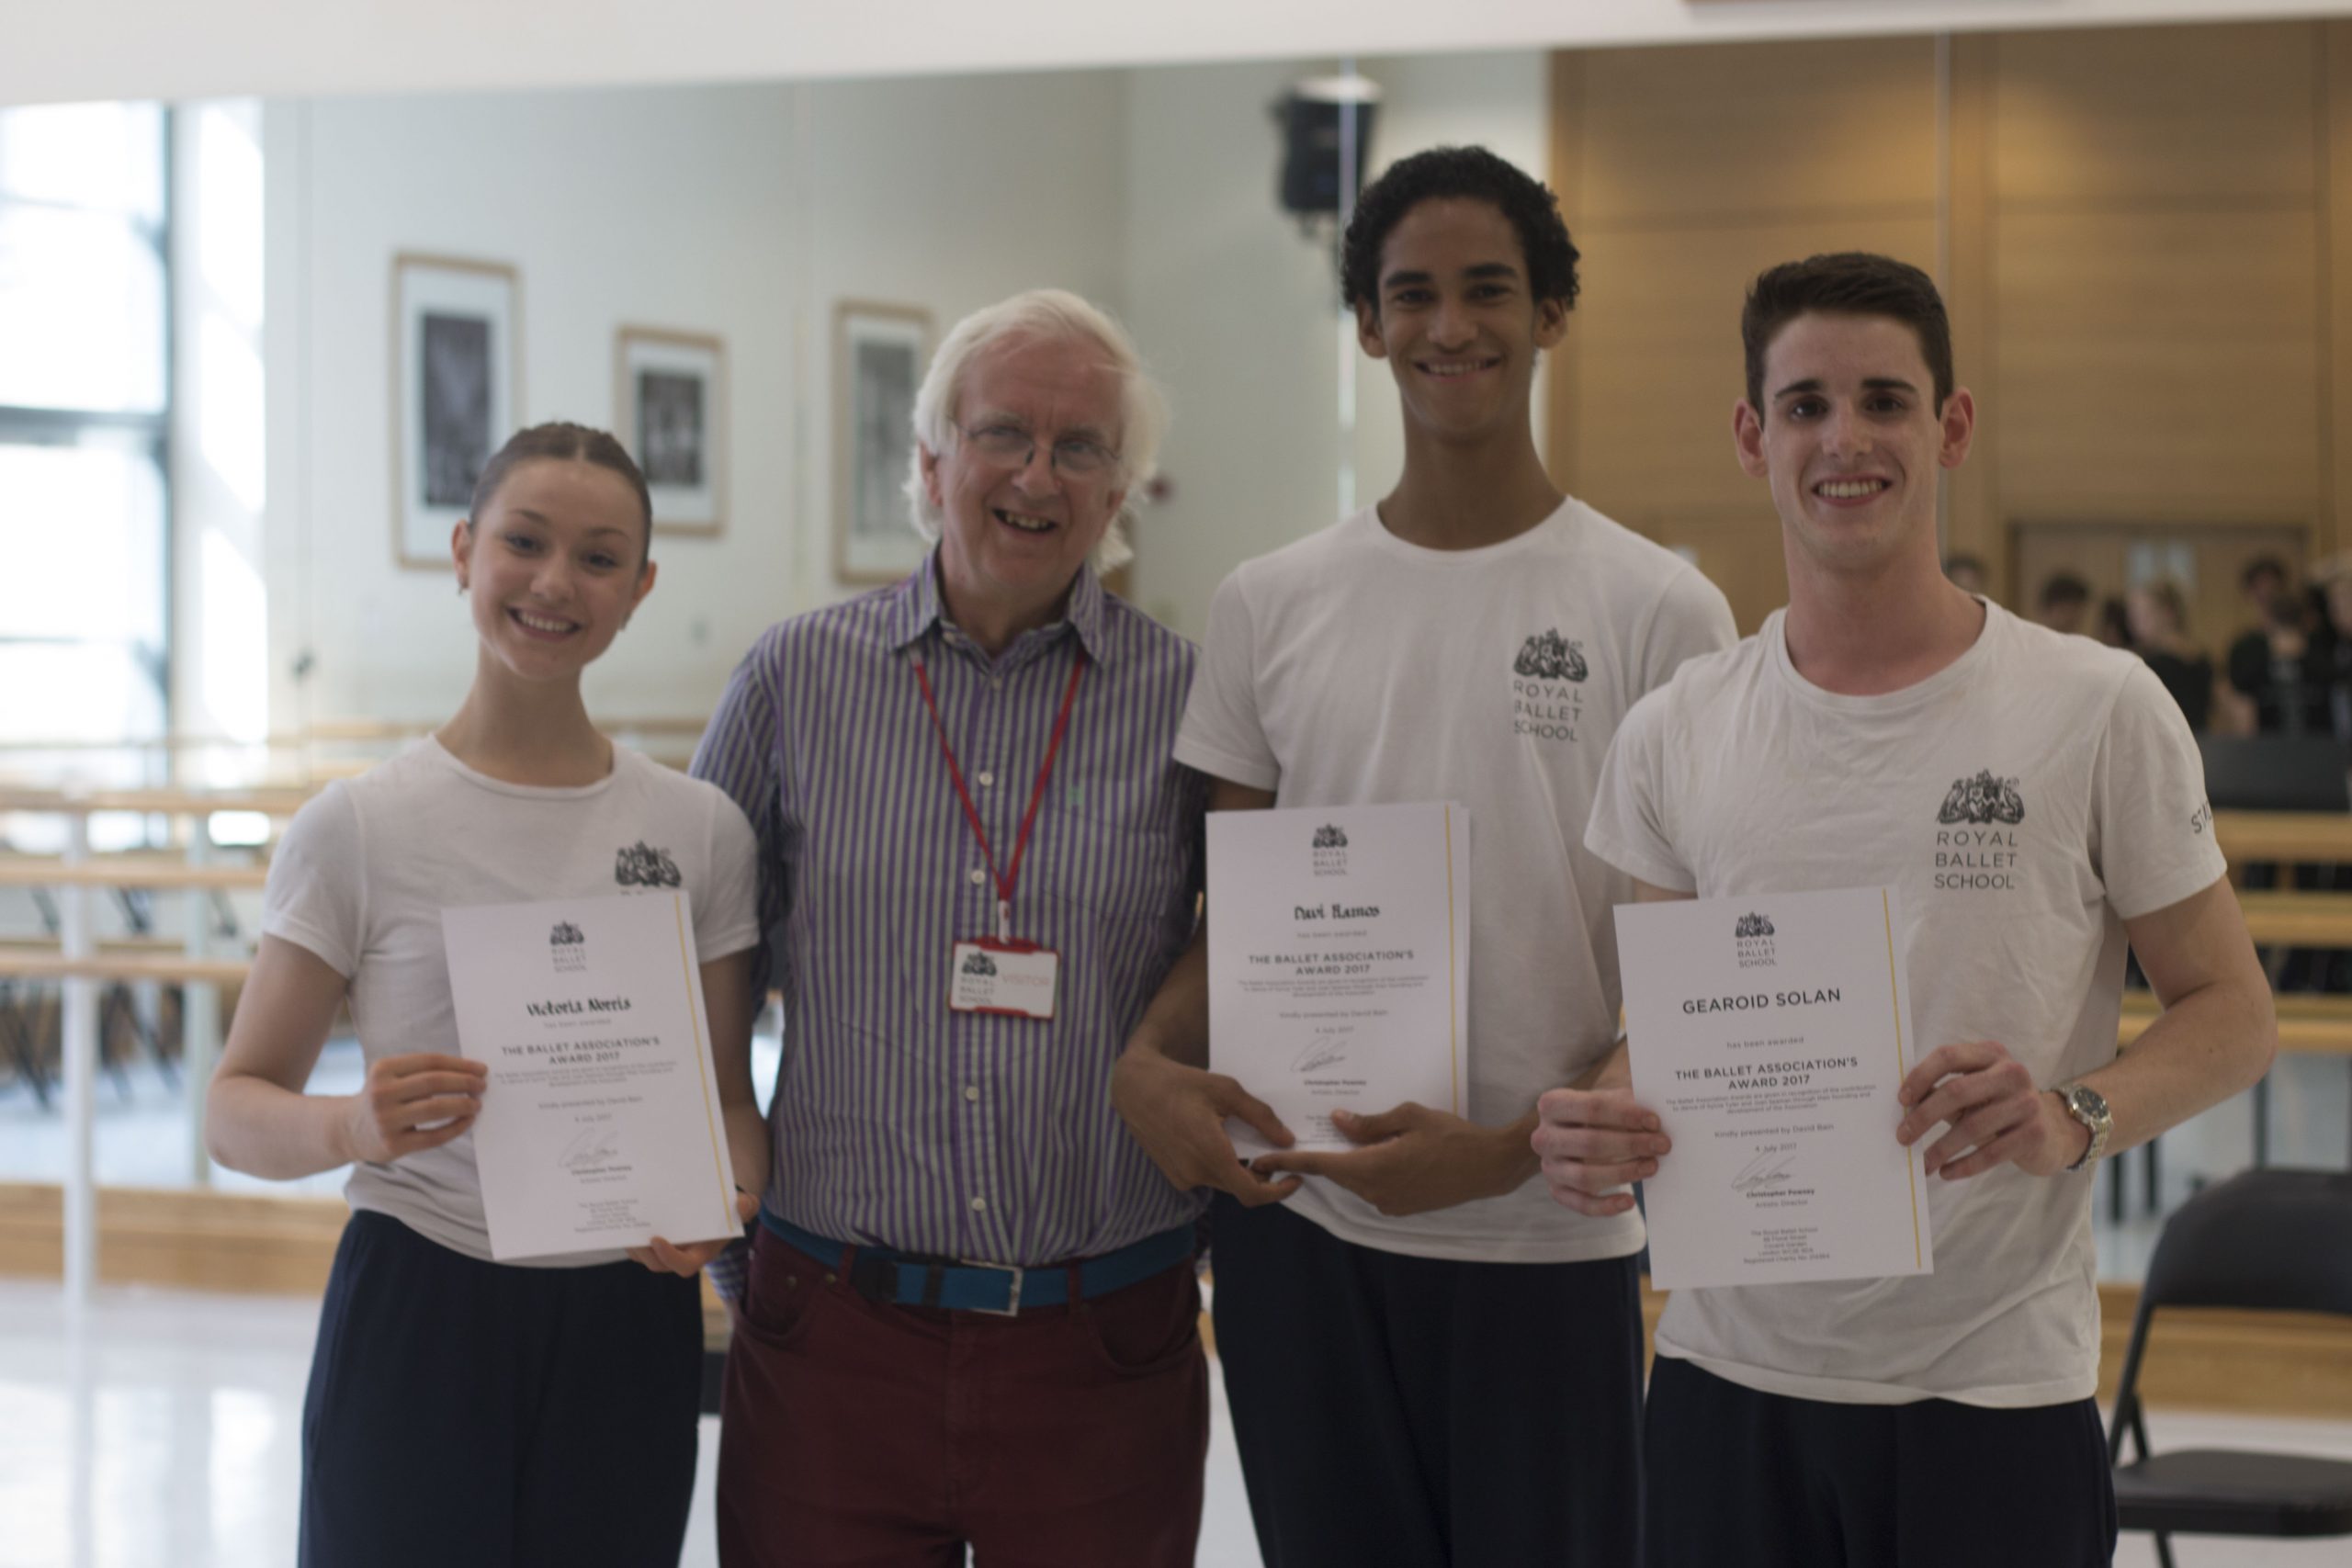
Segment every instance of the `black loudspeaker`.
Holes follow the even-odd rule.
[[[1352,119],[1355,185],[1348,193],[1351,201],[1361,187],[1377,107],[1375,86],[1363,78],[1339,78],[1325,82],[1302,83],[1273,107],[1283,132],[1284,154],[1279,183],[1279,201],[1285,211],[1304,217],[1338,214],[1341,206],[1343,124]]]

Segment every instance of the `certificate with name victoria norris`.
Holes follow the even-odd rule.
[[[1897,890],[1868,888],[1619,906],[1616,916],[1634,1096],[1657,1113],[1673,1146],[1644,1186],[1653,1284],[1662,1289],[1879,1278],[1933,1272],[1922,1145],[1898,1144],[1899,1087],[1919,1055],[1911,1032]]]
[[[1469,814],[1458,804],[1435,804],[1216,812],[1208,818],[1210,1064],[1269,1104],[1304,1148],[1341,1149],[1354,1146],[1330,1122],[1334,1110],[1375,1115],[1409,1101],[1464,1116],[1469,930]],[[1227,1121],[1238,1151],[1247,1156],[1272,1147],[1242,1122]]]
[[[492,1255],[497,1260],[641,1246],[656,1235],[681,1245],[741,1234],[687,899],[673,891],[444,909],[443,929],[462,1053],[490,1068],[472,1135]]]

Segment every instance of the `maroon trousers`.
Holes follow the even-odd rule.
[[[1093,1300],[1027,1311],[1015,1317],[874,1303],[852,1292],[844,1270],[823,1265],[763,1230],[755,1233],[749,1277],[729,1352],[722,1410],[718,1495],[719,1559],[729,1568],[951,1568],[970,1546],[979,1568],[1179,1568],[1193,1562],[1209,1428],[1206,1367],[1198,1335],[1199,1294],[1190,1263]]]

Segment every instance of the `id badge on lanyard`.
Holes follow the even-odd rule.
[[[918,660],[914,668],[953,781],[972,829],[998,885],[997,928],[994,937],[977,937],[952,942],[947,999],[950,1011],[1049,1020],[1056,1016],[1060,954],[1050,948],[1012,939],[1012,916],[1013,893],[1035,819],[1069,722],[1086,659],[1080,652],[1008,865],[998,873],[991,847],[952,749],[923,665]]]

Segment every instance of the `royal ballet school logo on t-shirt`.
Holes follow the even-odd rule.
[[[616,851],[616,881],[622,886],[678,887],[683,881],[677,866],[666,850],[651,848],[641,841]]]
[[[1526,638],[1512,665],[1512,733],[1552,741],[1576,742],[1582,716],[1582,684],[1590,674],[1578,640],[1564,638],[1555,627]]]
[[[1937,815],[1934,888],[1948,891],[2015,890],[2018,849],[2018,827],[2027,815],[2018,778],[1998,776],[1989,770],[1981,770],[1974,775],[1955,780]]]
[[[1775,927],[1768,915],[1757,912],[1740,916],[1736,924],[1735,940],[1738,966],[1742,969],[1772,966],[1776,964],[1774,943]]]
[[[552,966],[557,973],[571,973],[583,971],[587,964],[584,934],[579,927],[568,921],[559,921],[552,927],[549,940]]]
[[[994,976],[999,974],[998,965],[983,952],[975,950],[967,954],[962,965],[962,973],[978,976]]]
[[[1313,874],[1319,877],[1345,875],[1348,868],[1348,837],[1342,829],[1335,825],[1327,824],[1317,829],[1312,838],[1311,852]]]

